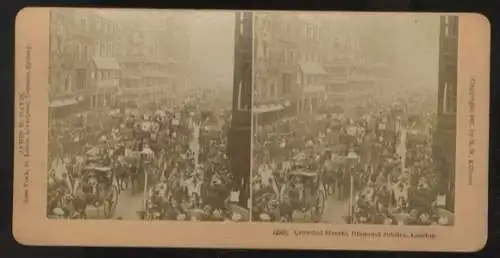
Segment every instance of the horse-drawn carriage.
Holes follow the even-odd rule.
[[[254,193],[254,205],[259,214],[254,213],[257,219],[263,221],[273,221],[292,222],[294,219],[294,213],[298,211],[304,215],[309,214],[311,221],[316,223],[321,221],[325,206],[326,200],[326,196],[321,177],[319,172],[304,168],[296,167],[285,174],[283,185],[274,188],[270,187],[262,189]]]
[[[99,217],[101,208],[106,218],[111,218],[114,214],[117,205],[119,192],[114,175],[111,168],[95,162],[90,161],[72,178],[66,173],[63,178],[59,178],[51,181],[49,192],[49,204],[48,202],[49,215],[52,215],[63,218],[78,219],[87,219],[87,206],[93,206],[96,210]]]
[[[90,205],[94,206],[97,210],[98,216],[100,208],[103,208],[104,216],[107,218],[111,218],[114,214],[118,201],[119,191],[114,174],[111,168],[112,167],[104,166],[98,163],[89,163],[82,170],[79,177],[74,186],[75,198],[82,202],[80,207],[82,210],[78,211],[81,218],[85,218],[86,214],[85,209]]]
[[[320,222],[324,211],[326,201],[326,197],[320,174],[316,171],[311,171],[299,169],[288,173],[288,180],[281,189],[281,202],[290,204],[291,213],[295,211],[309,212],[311,220],[314,222]],[[290,214],[289,219],[292,220],[292,214]]]

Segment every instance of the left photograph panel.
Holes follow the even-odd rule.
[[[52,219],[74,219],[228,221],[249,221],[250,129],[252,37],[250,15],[235,12],[71,9],[52,9],[50,14],[49,93],[49,113],[47,185],[47,218]]]

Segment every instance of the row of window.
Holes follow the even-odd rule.
[[[76,90],[81,90],[87,88],[87,83],[86,70],[80,69],[76,71],[75,79],[71,74],[66,74],[58,76],[54,78],[57,75],[51,74],[51,81],[57,84],[51,85],[51,94],[60,94],[69,93]],[[171,90],[176,90],[176,85],[175,81],[164,79],[144,78],[140,80],[122,80],[122,86],[128,88],[139,87],[139,85],[150,87],[159,86],[164,86],[168,85]],[[116,79],[118,78],[119,72],[117,71],[91,71],[90,74],[90,78],[99,80]]]
[[[108,57],[113,57],[115,53],[115,46],[114,42],[106,40],[98,40],[96,43],[94,50],[94,54],[95,56]]]
[[[99,17],[83,15],[79,17],[77,24],[78,27],[85,31],[93,30],[94,31],[99,31],[108,34],[113,34],[118,30],[118,26],[116,23],[110,22],[105,19]]]
[[[280,60],[279,61],[283,64],[295,64],[300,61],[309,62],[319,62],[320,58],[320,54],[318,50],[312,49],[304,49],[303,51],[299,51],[283,48],[278,48],[280,52],[277,56]],[[272,58],[272,53],[270,48],[267,42],[261,42],[257,48],[257,54],[258,58],[264,59],[268,59]]]
[[[91,71],[90,74],[90,78],[98,80],[102,80],[115,79],[119,78],[120,74],[120,71],[110,70],[99,70],[97,71]]]
[[[85,70],[80,69],[76,71],[76,75],[75,79],[71,74],[66,74],[58,75],[51,73],[49,82],[51,94],[60,94],[69,93],[76,90],[81,90],[86,88],[86,75]]]
[[[79,42],[76,43],[76,53],[77,60],[85,60],[89,59],[91,54],[95,56],[108,57],[112,57],[117,55],[130,54],[143,54],[147,56],[154,56],[163,57],[167,56],[169,50],[166,45],[159,38],[155,38],[149,46],[127,46],[108,40],[100,40],[96,41],[95,45],[86,44]],[[52,38],[53,49],[58,53],[63,53],[64,49],[69,43],[68,41],[64,39],[60,32]],[[173,47],[169,51],[174,52],[178,50]]]
[[[322,75],[301,74],[299,72],[299,81],[304,85],[321,85],[324,81],[324,76]]]
[[[255,21],[257,27],[261,31],[268,31],[272,34],[285,34],[290,36],[294,36],[301,35],[305,37],[310,40],[320,40],[320,28],[319,24],[312,23],[308,22],[302,22],[298,20],[292,19],[286,21],[276,17],[278,16],[270,17],[262,17],[256,16]],[[272,19],[275,17],[278,19]]]
[[[257,101],[263,99],[274,98],[280,96],[284,96],[288,95],[292,93],[292,85],[293,81],[292,78],[292,74],[282,74],[281,83],[278,85],[273,83],[269,83],[267,79],[262,78],[258,79],[257,84],[256,82],[255,88],[254,95]]]

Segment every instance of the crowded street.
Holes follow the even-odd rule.
[[[61,195],[61,185],[54,190],[55,197],[47,205],[54,205],[48,211],[64,216],[84,218],[99,218],[132,219],[140,217],[147,220],[159,219],[176,220],[241,220],[243,215],[228,209],[228,202],[239,202],[230,196],[233,191],[226,150],[227,140],[227,122],[230,118],[230,110],[202,111],[198,103],[205,103],[201,98],[191,98],[179,106],[168,108],[152,103],[148,103],[140,107],[133,102],[119,103],[115,109],[101,110],[97,113],[80,113],[53,121],[50,138],[50,164],[52,164],[49,176],[56,187],[58,179],[68,192]],[[67,193],[70,197],[65,206],[60,205]]]
[[[430,105],[432,94],[414,93],[394,97],[393,102],[381,103],[370,101],[347,110],[326,103],[313,115],[284,118],[269,124],[258,126],[254,136],[253,216],[255,220],[266,221],[310,222],[342,224],[402,224],[425,225],[435,224],[448,225],[453,216],[444,209],[444,198],[438,188],[440,183],[435,170],[432,158],[432,135],[436,122],[435,112]]]
[[[237,166],[241,155],[230,148],[239,139],[234,137],[234,127],[242,128],[233,121],[247,120],[234,118],[234,67],[237,60],[234,55],[235,13],[227,13],[215,21],[212,14],[195,14],[188,12],[148,12],[109,10],[77,10],[72,12],[55,12],[51,21],[58,30],[51,30],[51,41],[57,41],[58,50],[52,53],[49,107],[47,216],[56,219],[174,220],[205,221],[249,221],[249,194],[248,179],[242,181],[242,167],[249,169],[250,163]],[[76,31],[83,32],[89,40],[83,40]],[[219,65],[213,66],[213,58],[218,57]],[[153,30],[150,24],[159,24]],[[221,43],[226,42],[226,47],[220,48]],[[78,66],[73,61],[78,59]]]

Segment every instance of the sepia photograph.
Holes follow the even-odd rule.
[[[250,113],[242,115],[233,102],[241,97],[242,87],[235,87],[235,70],[242,66],[235,62],[236,21],[238,12],[163,11],[157,10],[55,9],[50,12],[49,103],[47,217],[55,219],[174,220],[183,221],[249,221],[249,178],[250,168],[249,149],[233,150],[240,142],[250,142]]]
[[[253,118],[252,221],[307,223],[407,225],[454,225],[456,116],[457,99],[458,16],[415,16],[358,15],[355,20],[351,15],[341,14],[276,13],[260,13],[255,16],[254,42],[254,81]]]
[[[490,64],[491,26],[483,15],[468,13],[412,13],[210,10],[180,10],[31,7],[18,11],[15,28],[15,60],[14,161],[12,235],[19,244],[31,246],[68,246],[239,249],[475,252],[484,246],[488,237],[488,188]]]

